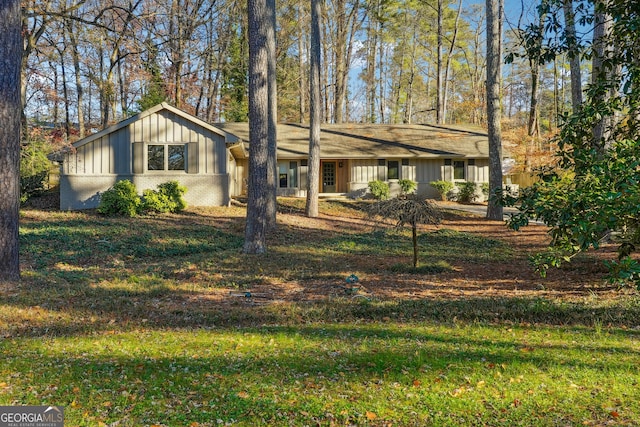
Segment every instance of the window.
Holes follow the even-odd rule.
[[[278,163],[279,188],[298,188],[298,161],[282,161]]]
[[[168,170],[185,170],[185,145],[168,145]]]
[[[465,180],[466,178],[466,173],[465,162],[463,161],[455,161],[453,162],[454,174],[454,180]]]
[[[394,161],[389,160],[387,166],[388,169],[387,174],[387,179],[390,180],[395,180],[399,179],[399,164],[398,160]]]
[[[185,164],[186,152],[185,145],[181,144],[151,144],[147,146],[147,170],[152,171],[163,171],[167,170],[174,171],[185,171],[186,169]]]
[[[148,145],[148,170],[164,170],[164,145]]]

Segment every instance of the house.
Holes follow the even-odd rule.
[[[439,197],[438,192],[428,183],[439,180],[457,182],[468,181],[480,184],[489,182],[489,161],[488,136],[482,128],[470,126],[407,124],[350,124],[322,124],[321,129],[320,194],[344,194],[354,197],[365,195],[370,181],[381,180],[390,183],[392,194],[399,191],[398,179],[408,179],[417,182],[419,194],[432,198]],[[305,197],[306,193],[309,129],[307,125],[295,124],[278,124],[277,131],[278,195]],[[247,123],[218,123],[217,127],[245,142],[249,142],[249,127]],[[246,177],[247,158],[236,158],[239,182]]]
[[[60,180],[60,207],[64,210],[95,208],[99,205],[100,195],[119,180],[128,179],[141,191],[156,188],[158,184],[173,180],[178,181],[187,188],[185,199],[189,206],[206,206],[227,205],[232,197],[245,194],[248,170],[249,123],[223,123],[212,125],[172,106],[163,103],[76,142],[63,156]],[[438,197],[438,192],[428,183],[439,180],[487,183],[489,175],[488,135],[480,128],[467,126],[404,124],[323,124],[321,130],[320,193],[325,195],[344,194],[357,198],[366,194],[369,181],[380,180],[389,182],[393,193],[399,191],[398,179],[408,179],[418,183],[418,193],[427,197]],[[278,195],[305,197],[307,182],[309,127],[301,124],[277,124]]]
[[[227,205],[232,195],[238,194],[241,190],[241,185],[232,178],[236,176],[236,158],[246,158],[243,144],[227,143],[227,134],[209,124],[166,103],[162,103],[92,135],[78,141],[63,156],[60,179],[60,209],[71,210],[94,208],[98,206],[101,194],[119,180],[127,179],[133,182],[139,190],[154,189],[160,184],[174,179],[188,188],[184,199],[190,206],[204,206]]]

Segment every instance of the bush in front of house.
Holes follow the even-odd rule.
[[[128,180],[121,180],[116,183],[109,189],[102,193],[100,203],[97,209],[99,213],[110,216],[125,216],[132,217],[138,214],[139,209],[141,205],[141,199],[134,184]]]
[[[401,194],[403,195],[407,195],[413,193],[417,188],[417,184],[415,181],[408,179],[399,179],[398,183],[401,189]]]
[[[141,209],[142,212],[168,213],[167,212],[175,213],[183,211],[186,207],[186,203],[183,198],[183,196],[186,191],[186,187],[182,186],[176,181],[170,181],[158,185],[158,190],[152,190],[150,189],[144,190],[143,195]]]
[[[449,193],[453,190],[454,186],[453,182],[441,180],[437,181],[433,181],[429,183],[439,194],[441,198],[441,200],[445,201],[449,199]]]
[[[388,183],[378,180],[368,182],[368,187],[371,193],[376,200],[387,200],[390,196],[390,188]]]
[[[478,196],[476,193],[477,187],[476,182],[470,182],[467,181],[463,182],[457,182],[456,185],[459,189],[457,195],[457,201],[461,203],[471,203],[477,200]]]
[[[481,191],[485,198],[485,200],[489,198],[490,192],[490,190],[489,183],[485,183],[487,182],[481,184]]]
[[[102,194],[98,212],[105,215],[114,216],[118,215],[132,217],[144,213],[175,213],[180,212],[186,208],[186,203],[183,198],[186,188],[175,181],[170,181],[165,183],[159,184],[157,190],[147,189],[143,191],[143,196],[139,197],[135,184],[128,180],[123,180],[118,182],[108,190]]]

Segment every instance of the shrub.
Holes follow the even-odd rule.
[[[34,129],[30,134],[28,140],[22,144],[20,152],[20,186],[21,202],[25,201],[30,197],[42,193],[45,189],[52,164],[47,156],[54,150],[44,134]]]
[[[146,189],[143,193],[142,205],[141,210],[145,212],[152,212],[163,213],[170,212],[174,213],[183,211],[186,207],[186,203],[182,197],[186,191],[186,187],[182,186],[176,181],[170,181],[159,185],[157,190]]]
[[[141,206],[140,211],[145,212],[149,212],[164,213],[171,212],[171,208],[172,202],[168,196],[157,191],[150,189],[145,189],[143,192],[142,202]]]
[[[406,195],[412,193],[416,190],[417,186],[417,183],[411,180],[407,179],[399,179],[398,183],[401,189],[401,193],[402,195]]]
[[[101,200],[97,210],[100,213],[106,215],[119,215],[132,217],[136,215],[141,205],[141,199],[138,195],[135,185],[128,180],[119,181],[101,195]]]
[[[460,182],[455,184],[458,186],[459,190],[457,194],[457,201],[461,203],[470,203],[475,201],[478,197],[476,193],[477,186],[475,182],[470,182],[464,181],[466,182]]]
[[[388,199],[390,195],[390,191],[389,184],[385,182],[379,180],[375,180],[368,183],[369,190],[375,199],[380,200],[384,200]]]
[[[430,182],[430,185],[435,188],[438,193],[440,194],[441,200],[445,201],[449,199],[449,193],[453,190],[454,186],[453,182],[441,180],[439,181],[434,181]]]
[[[487,182],[481,184],[481,191],[483,195],[487,198],[489,197],[490,191],[489,183],[485,183]]]

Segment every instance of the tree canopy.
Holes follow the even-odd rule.
[[[581,7],[582,23],[605,27],[603,31],[594,31],[595,37],[587,52],[593,60],[592,82],[586,87],[584,104],[572,114],[565,114],[557,140],[558,148],[555,167],[540,171],[540,181],[524,191],[520,198],[508,200],[513,204],[519,204],[520,213],[511,219],[510,226],[516,229],[527,224],[530,217],[542,220],[549,226],[552,239],[549,251],[536,257],[535,262],[542,273],[551,266],[558,266],[579,252],[598,247],[605,241],[614,241],[618,248],[618,261],[608,263],[612,280],[640,283],[640,263],[632,256],[640,247],[640,49],[637,41],[637,29],[640,25],[639,9],[636,2],[613,0],[608,2],[596,2],[593,8]]]

